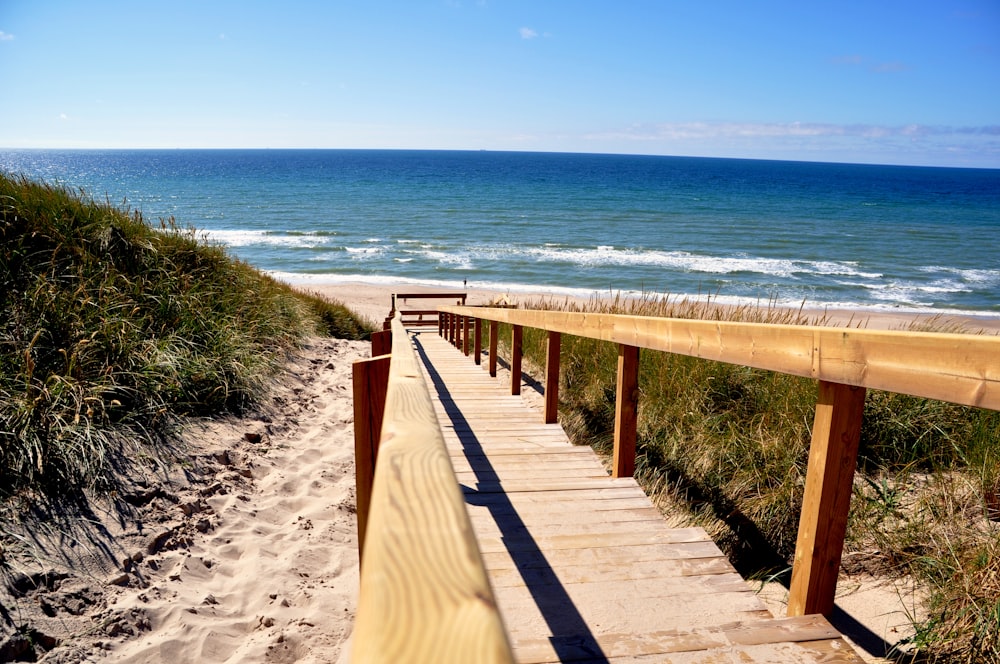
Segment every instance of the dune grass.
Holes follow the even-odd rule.
[[[267,389],[269,379],[291,349],[306,335],[321,334],[362,339],[371,331],[343,307],[314,296],[304,296],[226,254],[222,248],[199,242],[195,230],[181,228],[169,219],[152,228],[138,213],[95,202],[81,194],[7,174],[0,179],[0,499],[31,491],[54,495],[90,488],[112,489],[123,466],[141,460],[176,417],[238,413],[254,406]]]
[[[996,509],[1000,487],[1000,413],[872,390],[867,399],[847,545],[853,570],[885,575],[913,575],[927,599],[927,619],[916,619],[917,635],[903,659],[970,662],[1000,661],[1000,526]],[[705,526],[745,576],[788,579],[795,545],[817,389],[814,380],[653,351],[641,351],[636,477],[659,503],[686,511],[686,523]],[[563,335],[561,359],[560,418],[573,440],[610,453],[613,435],[617,348],[613,344]],[[775,307],[722,307],[711,303],[650,297],[592,302],[584,306],[549,301],[525,302],[521,306],[673,317],[816,325],[830,324],[824,317]],[[524,329],[525,366],[540,376],[545,359],[544,332]]]

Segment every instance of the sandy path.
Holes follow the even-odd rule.
[[[221,492],[204,498],[211,529],[193,539],[189,546],[143,558],[147,586],[121,595],[113,607],[124,612],[139,611],[148,621],[148,629],[137,638],[109,644],[106,661],[135,662],[336,662],[350,634],[359,583],[354,496],[351,362],[368,355],[368,343],[315,339],[291,368],[276,394],[272,412],[257,422],[240,422],[244,432],[227,430],[233,425],[210,424],[200,433],[211,446],[213,437],[243,437],[237,453],[228,454],[237,473],[253,478],[242,490]]]

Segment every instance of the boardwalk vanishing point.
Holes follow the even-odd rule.
[[[434,331],[413,332],[413,342],[422,360],[439,421],[517,662],[861,662],[851,648],[821,615],[775,619],[702,528],[670,528],[633,478],[611,478],[596,454],[590,447],[572,445],[559,424],[543,424],[541,415]]]

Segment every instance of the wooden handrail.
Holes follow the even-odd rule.
[[[392,319],[392,349],[384,414],[368,514],[352,658],[352,662],[513,662],[512,653],[493,595],[473,531],[414,348],[398,314]]]
[[[619,352],[613,476],[631,475],[634,468],[638,349],[662,351],[816,379],[819,387],[788,605],[788,616],[832,613],[853,482],[866,390],[877,389],[1000,411],[1000,337],[965,334],[871,330],[777,324],[659,318],[613,314],[450,306],[440,308],[444,316],[469,316],[490,321],[490,374],[496,375],[495,325],[502,322],[513,326],[511,393],[520,392],[521,329],[528,327],[547,331],[551,336],[546,366],[546,393],[557,391],[558,350],[553,358],[551,335],[565,334],[617,343]],[[554,405],[547,400],[545,420],[554,419]]]
[[[1000,337],[963,334],[873,330],[661,318],[624,315],[474,307],[444,306],[441,311],[522,326],[724,362],[843,384],[902,393],[1000,411]]]

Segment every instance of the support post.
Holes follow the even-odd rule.
[[[478,318],[474,318],[474,361],[476,365],[481,365],[482,345],[482,319]]]
[[[490,321],[489,326],[489,352],[488,367],[489,375],[495,378],[497,374],[498,346],[499,321]]]
[[[389,354],[391,350],[391,345],[392,335],[391,330],[373,332],[371,336],[372,348],[372,357],[376,357]]]
[[[438,312],[438,328],[439,336],[444,336],[445,322],[447,318],[447,313],[443,312]]]
[[[511,395],[521,395],[522,352],[523,328],[518,325],[512,325],[511,364]]]
[[[829,616],[833,610],[837,579],[841,560],[858,449],[866,389],[820,380],[808,466],[788,603],[788,617],[818,613]]]
[[[632,477],[635,469],[637,422],[639,354],[638,347],[619,344],[618,355],[613,461],[612,477]]]
[[[546,376],[544,388],[544,420],[546,424],[556,423],[558,419],[558,403],[561,336],[560,332],[548,331],[547,336],[546,369]]]
[[[468,357],[471,351],[471,318],[467,316],[462,316],[464,323],[463,346],[463,351],[465,356]]]
[[[356,489],[356,509],[358,524],[359,560],[362,556],[365,536],[368,519],[375,466],[385,407],[391,355],[383,355],[370,359],[353,363],[353,389],[354,413]]]
[[[450,340],[452,344],[455,348],[459,348],[459,337],[460,339],[459,327],[460,317],[456,314],[451,315],[451,335]]]

